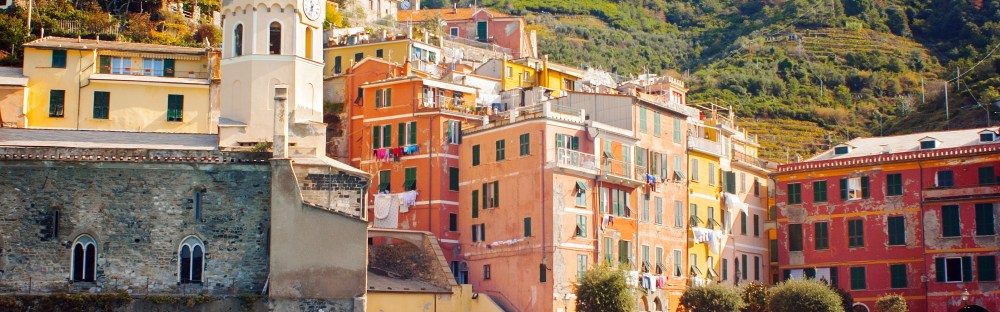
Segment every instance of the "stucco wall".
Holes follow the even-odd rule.
[[[1,116],[0,123],[4,127],[24,127],[24,114],[23,110],[25,98],[25,88],[18,86],[0,86],[0,118]]]

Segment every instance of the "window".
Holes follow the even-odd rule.
[[[109,112],[110,92],[102,91],[94,91],[93,110],[92,115],[93,119],[109,119]]]
[[[866,284],[865,267],[851,267],[850,270],[850,284],[851,290],[861,290],[866,289]]]
[[[612,238],[610,237],[605,237],[604,240],[604,257],[607,265],[612,265],[614,260],[613,257],[612,242]]]
[[[334,73],[337,74],[341,74],[342,72],[342,57],[340,56],[336,56],[334,59]],[[359,95],[361,94],[359,91]]]
[[[446,134],[447,140],[449,144],[460,144],[462,141],[462,126],[461,121],[448,121]],[[416,126],[414,121],[411,130],[414,134],[412,135],[413,139],[411,144],[416,144],[416,136],[415,138]]]
[[[472,146],[472,166],[478,166],[480,163],[480,145],[476,145]]]
[[[354,56],[354,62],[357,63],[361,61],[363,59],[364,55],[363,53],[356,53]]]
[[[653,114],[653,118],[654,136],[659,137],[662,135],[662,127],[661,116],[659,112],[654,111]]]
[[[935,187],[950,187],[954,186],[954,176],[953,171],[949,170],[942,171],[938,171],[935,177]]]
[[[776,239],[772,239],[769,241],[770,251],[770,262],[778,262],[778,243]]]
[[[496,152],[496,161],[501,161],[505,159],[505,140],[501,139],[502,140],[498,140],[495,142]]]
[[[972,257],[961,257],[935,258],[936,282],[955,282],[972,281]]]
[[[664,224],[663,223],[663,202],[662,198],[658,197],[655,197],[655,208],[654,223],[658,225]]]
[[[391,191],[391,170],[380,170],[379,173],[379,178],[378,193],[387,193]]]
[[[994,132],[990,131],[985,131],[979,134],[980,138],[980,142],[991,142],[995,140],[995,138],[996,134]]]
[[[530,134],[526,133],[525,134],[521,134],[519,137],[519,151],[520,156],[524,156],[529,155],[530,151]]]
[[[663,253],[663,249],[660,247],[655,247],[655,274],[659,275],[663,275],[664,273],[663,258],[664,254]]]
[[[722,216],[721,220],[725,220],[722,223],[722,231],[729,234],[732,234],[732,230],[730,226],[730,222],[728,221],[732,220],[731,215],[729,211],[725,209],[724,208],[721,212]]]
[[[864,241],[863,220],[858,219],[856,220],[848,220],[848,229],[849,247],[853,248],[858,247],[864,247]]]
[[[642,222],[649,222],[650,218],[649,205],[649,197],[647,196],[639,196],[642,197],[640,211],[640,217]]]
[[[744,172],[740,172],[740,178],[739,182],[740,188],[740,193],[746,193],[746,176]]]
[[[478,218],[479,206],[479,190],[473,190],[471,194],[472,200],[472,218]]]
[[[392,135],[392,125],[385,125],[383,126],[382,127],[382,146],[385,147],[390,147],[392,144],[391,133]]]
[[[716,225],[715,218],[715,208],[713,207],[708,207],[707,223],[707,227],[710,229],[715,229],[715,223]],[[744,231],[745,229],[745,222],[744,223]],[[745,230],[744,233],[745,235]],[[745,221],[745,217],[744,220]]]
[[[959,220],[960,214],[958,205],[945,205],[941,207],[942,211],[942,237],[955,237],[960,235],[960,222]]]
[[[583,238],[587,237],[587,216],[583,215],[577,215],[577,222],[575,231],[574,236]]]
[[[477,24],[477,39],[480,41],[486,41],[488,38],[488,26],[487,21],[478,21]]]
[[[375,96],[375,108],[381,108],[390,107],[392,100],[392,88],[386,88],[384,89],[377,89]]]
[[[996,256],[977,256],[976,262],[977,262],[978,279],[980,282],[989,281],[997,281],[996,269]]]
[[[935,140],[927,140],[923,141],[920,141],[920,149],[931,149],[936,148],[937,144],[937,141]]]
[[[281,27],[280,23],[276,22],[271,22],[269,29],[269,54],[281,54]]]
[[[892,216],[887,218],[889,239],[888,244],[891,245],[905,245],[905,218],[902,216]]]
[[[449,190],[452,191],[458,191],[459,189],[459,169],[455,167],[449,167]]]
[[[629,202],[631,194],[627,191],[615,189],[611,189],[611,206],[610,213],[616,216],[621,217],[630,217],[630,206]]]
[[[47,224],[47,231],[45,231],[45,237],[43,237],[43,240],[48,240],[58,238],[58,233],[60,217],[60,211],[58,210],[54,209],[50,211],[49,220],[49,224]],[[2,251],[0,251],[0,255],[2,255]],[[2,245],[0,245],[0,248],[2,248]]]
[[[49,105],[49,117],[60,117],[60,118],[64,116],[65,94],[65,90],[50,90]]]
[[[760,279],[760,257],[758,256],[754,256],[754,279],[757,281],[761,280]]]
[[[160,77],[166,75],[164,74],[165,68],[165,59],[159,59],[143,58],[143,75],[152,76],[156,76]]]
[[[716,171],[715,164],[713,163],[709,163],[708,165],[709,181],[709,185],[713,186],[716,185],[716,177],[718,173]]]
[[[697,216],[697,204],[692,203],[689,210],[690,220],[691,226],[696,227],[697,227],[700,220]]]
[[[849,147],[847,146],[837,146],[839,147],[835,147],[834,151],[835,155],[843,155],[848,153],[849,151]]]
[[[699,168],[698,164],[699,162],[697,158],[692,158],[691,160],[690,158],[691,166],[691,174],[692,172],[691,180],[694,181],[698,181],[699,179]]]
[[[72,252],[72,264],[71,273],[73,282],[95,282],[95,276],[98,256],[97,255],[96,242],[90,235],[81,235],[74,241]]]
[[[194,216],[195,222],[202,222],[202,197],[205,192],[205,189],[197,189],[194,193],[193,200],[194,212]]]
[[[582,280],[588,268],[588,266],[587,255],[580,254],[579,253],[577,261],[578,263],[578,267],[577,278]]]
[[[985,235],[995,235],[994,208],[992,203],[975,203],[976,217],[976,235],[984,236]]]
[[[745,254],[741,255],[741,257],[742,269],[741,267],[742,279],[744,280],[748,280],[747,275],[748,277],[748,263],[747,256],[748,255]]]
[[[624,240],[619,240],[618,249],[619,258],[619,262],[623,264],[627,264],[631,265],[633,262],[630,253],[631,249],[630,245],[630,241]]]
[[[754,178],[753,187],[753,192],[755,197],[760,197],[760,192],[759,194],[760,186],[760,181],[756,178]]]
[[[736,194],[736,176],[734,172],[728,171],[723,171],[723,185],[726,192],[732,194]]]
[[[179,261],[180,283],[202,283],[202,278],[204,267],[204,245],[202,241],[196,237],[191,236],[184,240],[181,246],[178,257]]]
[[[801,204],[801,184],[797,183],[791,183],[787,185],[788,193],[788,204]]]
[[[645,133],[648,131],[647,126],[647,111],[645,107],[639,107],[639,131],[643,133]]]
[[[381,133],[382,127],[377,125],[375,125],[374,127],[373,125],[372,135],[373,149],[377,149],[383,146],[381,143],[382,134]]]
[[[698,276],[702,273],[700,269],[698,268],[697,263],[697,254],[692,253],[690,254],[689,255],[689,259],[690,275],[693,276]]]
[[[513,76],[512,67],[508,67],[510,66],[506,67],[506,76],[507,78],[511,78]]]
[[[415,167],[404,168],[405,177],[403,187],[404,191],[411,191],[416,190],[416,179],[417,175]]]
[[[457,27],[451,27],[449,30],[449,34],[454,37],[458,37],[459,35],[459,28]]]
[[[676,117],[673,117],[673,140],[676,144],[681,142],[681,122],[680,118]]]
[[[827,190],[827,181],[813,181],[813,190],[814,202],[827,202],[828,198],[827,197],[828,188]]]
[[[814,222],[814,230],[815,250],[824,250],[829,249],[829,222]]]
[[[524,231],[524,237],[530,237],[531,235],[531,218],[529,217],[525,217],[523,222],[524,224],[523,233]]]
[[[482,188],[484,196],[483,197],[483,208],[485,209],[498,207],[499,198],[498,181],[495,181],[491,183],[483,183]]]
[[[992,185],[996,183],[994,172],[994,167],[990,166],[991,167],[981,167],[978,169],[979,185]]]
[[[488,280],[491,279],[491,265],[487,264],[483,265],[483,278],[484,280]]]
[[[539,280],[541,283],[545,283],[547,279],[546,274],[547,276],[546,271],[547,269],[545,264],[543,263],[542,262],[539,266]]]
[[[649,246],[647,245],[642,245],[641,247],[642,267],[642,271],[647,272],[651,272],[653,269],[650,262],[649,261]]]
[[[181,122],[183,119],[183,114],[184,96],[175,94],[168,95],[167,116],[167,122]]]
[[[758,214],[754,214],[753,216],[754,224],[754,235],[755,237],[759,237],[760,235],[760,222],[759,224],[760,219]]]
[[[904,264],[898,264],[889,266],[890,272],[891,288],[907,288],[906,265]]]
[[[575,202],[576,206],[586,206],[587,190],[588,192],[589,188],[584,181],[578,180],[575,186]]]
[[[376,52],[376,57],[381,58],[383,57],[383,49],[377,49]]]
[[[111,57],[111,74],[124,74],[126,75],[131,74],[131,67],[132,69],[131,63],[132,59],[129,57]]]
[[[233,40],[233,44],[234,48],[233,53],[234,56],[243,56],[243,25],[238,23],[234,29]],[[339,73],[339,69],[337,72]]]
[[[682,260],[683,262],[682,254],[680,250],[673,250],[673,264],[674,262],[673,268],[674,266],[673,275],[674,277],[678,277],[682,276]]]
[[[741,235],[746,235],[747,233],[747,214],[743,212],[740,212],[740,215]]]
[[[674,226],[678,228],[680,228],[684,226],[683,213],[683,202],[678,200],[675,203],[674,208],[675,206],[674,213]]]
[[[451,232],[457,231],[458,226],[457,223],[457,219],[458,215],[455,213],[450,213],[449,216],[449,231],[453,231]]]
[[[723,257],[721,264],[721,280],[724,281],[728,279],[728,259],[724,258]]]
[[[901,174],[887,174],[887,188],[886,192],[887,196],[897,196],[902,195],[902,183]]]
[[[675,177],[675,181],[678,181],[682,179],[684,174],[682,168],[682,161],[681,156],[675,154],[674,159]]]
[[[842,178],[840,181],[840,196],[841,200],[855,200],[869,197],[869,191],[868,187],[869,181],[868,177],[855,177],[853,178]]]
[[[67,54],[67,50],[52,50],[51,63],[51,68],[66,68]]]
[[[803,243],[802,236],[802,224],[788,224],[789,244],[789,251],[803,251],[802,241]]]

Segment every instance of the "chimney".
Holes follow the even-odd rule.
[[[413,10],[420,10],[421,8],[421,0],[414,0],[414,3]]]
[[[457,14],[458,10],[457,12],[457,3],[454,3],[453,5],[453,9],[452,13],[455,14]]]
[[[288,128],[287,97],[288,85],[279,84],[274,86],[275,101],[274,122],[274,136],[272,146],[273,154],[273,158],[280,159],[285,159],[289,158],[287,136],[288,138]]]

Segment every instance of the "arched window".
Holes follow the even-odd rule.
[[[269,54],[281,54],[281,27],[280,23],[276,22],[271,22],[269,29]]]
[[[202,274],[204,267],[204,246],[201,240],[194,236],[189,236],[181,244],[179,252],[179,274],[181,283],[202,283]]]
[[[663,306],[659,298],[655,298],[654,301],[654,311],[663,311]]]
[[[311,28],[312,27],[306,27],[305,32],[305,58],[311,60],[313,55],[313,45],[312,47],[313,39],[313,32]]]
[[[234,51],[233,49],[234,56],[239,56],[243,55],[243,24],[238,24],[234,30],[233,39]]]
[[[81,235],[74,241],[72,252],[72,270],[71,268],[72,281],[77,282],[95,282],[97,255],[96,242],[90,235]]]

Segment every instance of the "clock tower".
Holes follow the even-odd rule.
[[[221,149],[251,148],[261,142],[270,142],[275,134],[275,87],[287,87],[287,99],[285,106],[290,154],[294,156],[325,156],[326,126],[323,122],[322,70],[323,66],[322,37],[326,3],[320,0],[223,0],[221,5],[223,34],[221,68],[221,102],[219,128],[219,144]]]

